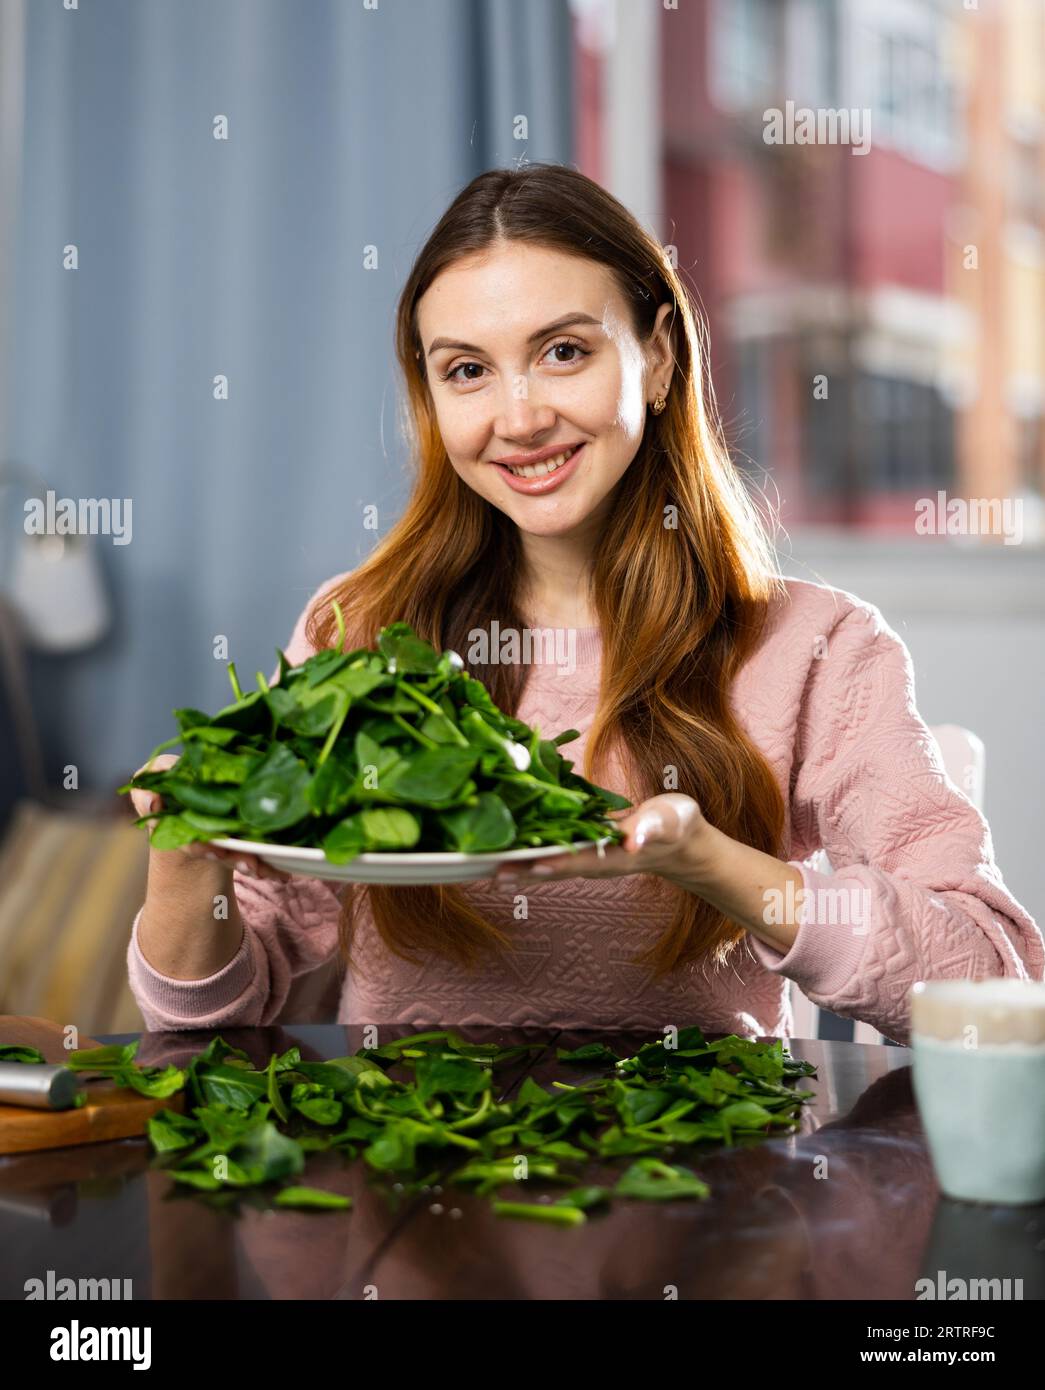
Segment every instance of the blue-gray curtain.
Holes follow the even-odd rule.
[[[418,248],[454,194],[481,169],[527,160],[573,161],[572,51],[568,0],[362,0],[84,0],[77,11],[33,0],[26,6],[24,147],[13,265],[4,459],[42,476],[61,498],[132,498],[133,541],[123,547],[94,536],[115,610],[113,630],[89,652],[31,658],[49,782],[58,788],[63,765],[76,763],[82,787],[115,788],[174,727],[170,709],[181,704],[214,710],[231,696],[225,665],[213,657],[213,638],[224,633],[243,683],[271,670],[309,593],[328,575],[356,564],[376,540],[363,526],[363,505],[377,504],[382,535],[403,506],[409,476],[399,417],[392,334],[395,299]],[[62,268],[62,247],[78,246],[79,269]],[[213,377],[228,377],[229,400],[213,400]],[[228,141],[211,136],[218,115],[228,117]],[[364,269],[365,246],[378,249],[379,269]],[[528,118],[528,140],[513,137],[518,114]]]

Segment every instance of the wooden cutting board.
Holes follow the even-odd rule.
[[[52,1148],[57,1148],[143,1135],[149,1117],[160,1109],[183,1110],[183,1093],[178,1093],[162,1100],[146,1097],[131,1089],[119,1088],[108,1080],[85,1081],[90,1100],[82,1107],[58,1111],[0,1103],[0,1155]],[[0,1045],[21,1044],[37,1048],[51,1064],[63,1064],[67,1058],[63,1031],[59,1025],[43,1018],[24,1016],[0,1015]],[[81,1037],[78,1045],[83,1049],[98,1047],[99,1043],[90,1037]]]

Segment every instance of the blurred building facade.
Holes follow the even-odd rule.
[[[693,0],[657,10],[662,205],[658,225],[708,317],[714,390],[739,462],[773,478],[787,524],[840,525],[893,534],[913,535],[918,498],[1023,498],[1023,540],[1042,539],[1040,498],[1045,491],[1045,203],[1042,193],[1045,165],[1044,0]],[[580,167],[598,178],[607,109],[592,16],[601,6],[581,3],[577,145]]]

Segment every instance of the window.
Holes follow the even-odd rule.
[[[1015,219],[1036,225],[1045,213],[1045,203],[1039,171],[1040,165],[1039,146],[1033,141],[1010,138],[1007,151],[1007,187],[1006,191],[1010,214]]]
[[[1042,494],[1045,490],[1045,437],[1045,422],[1040,414],[1015,419],[1017,467],[1021,490]]]
[[[812,498],[822,500],[839,498],[848,491],[858,491],[855,479],[851,489],[847,486],[846,469],[851,465],[859,467],[859,459],[855,456],[850,460],[847,454],[849,413],[849,394],[846,374],[841,365],[832,366],[828,357],[810,357],[801,377],[804,430],[804,468],[808,493]],[[828,376],[828,393],[826,398],[814,398],[812,391],[813,378],[821,373]]]
[[[742,467],[750,460],[767,471],[771,471],[774,461],[771,455],[773,432],[770,415],[772,403],[772,344],[764,340],[740,341],[736,348],[738,388],[732,414],[735,421],[733,436],[739,461]]]
[[[916,488],[945,487],[952,482],[954,471],[953,413],[937,389],[923,382],[868,374],[861,386],[861,393],[866,405],[862,412],[866,455],[865,474],[869,491],[877,493],[907,492]]]
[[[711,67],[708,85],[715,103],[726,110],[749,110],[759,108],[776,91],[776,58],[779,50],[778,33],[781,7],[770,0],[714,0],[710,13],[711,34],[708,50]]]
[[[813,108],[834,106],[838,82],[837,71],[839,14],[837,0],[791,0],[788,10],[786,51],[787,95],[801,105]]]
[[[959,157],[959,135],[954,82],[944,67],[940,50],[942,34],[935,29],[927,28],[919,32],[898,30],[876,33],[873,48],[875,54],[872,111],[872,136],[916,161],[932,166],[951,166]]]
[[[839,498],[846,490],[845,467],[853,467],[852,490],[854,494],[902,494],[917,490],[934,490],[954,483],[954,441],[953,412],[937,389],[921,382],[869,373],[856,374],[851,412],[844,374],[837,370],[830,375],[830,392],[827,400],[808,400],[805,411],[805,469],[810,493],[823,498]],[[854,449],[851,461],[847,460],[847,447]]]

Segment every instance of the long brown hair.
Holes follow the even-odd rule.
[[[758,643],[773,594],[784,592],[763,524],[725,445],[702,349],[702,326],[664,249],[615,198],[588,177],[566,166],[537,163],[483,172],[461,191],[439,221],[413,265],[397,307],[396,352],[406,383],[407,426],[417,475],[404,514],[360,566],[311,610],[305,634],[315,649],[336,645],[336,621],[328,600],[338,598],[355,645],[374,645],[380,626],[402,619],[436,647],[466,653],[473,629],[525,627],[516,606],[522,552],[514,523],[463,483],[446,454],[428,388],[416,317],[418,301],[440,272],[465,256],[504,242],[521,242],[585,257],[609,268],[629,304],[634,332],[648,340],[660,304],[671,303],[675,371],[664,412],[649,416],[637,456],[618,483],[618,495],[593,559],[589,596],[602,633],[600,695],[581,770],[590,780],[612,749],[632,767],[634,802],[665,791],[665,769],[678,770],[674,789],[695,797],[709,823],[742,843],[779,856],[784,822],[783,798],[768,763],[737,723],[728,700],[733,679]],[[510,944],[505,934],[475,911],[453,887],[365,887],[377,931],[387,948],[410,961],[428,950],[473,966],[487,949]],[[670,926],[650,949],[635,958],[660,977],[701,956],[723,963],[745,931],[693,894],[671,887],[678,904]],[[521,663],[470,666],[504,712],[515,714],[526,681]],[[350,960],[358,887],[345,891],[340,924],[342,956]]]

